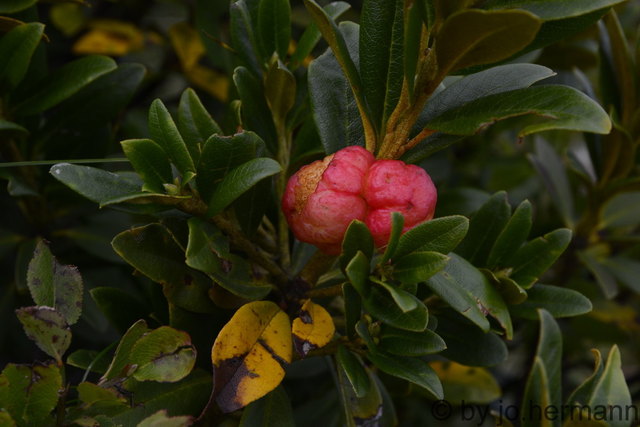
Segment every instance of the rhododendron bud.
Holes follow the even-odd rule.
[[[404,231],[432,218],[435,210],[437,192],[429,176],[422,168],[396,160],[375,160],[370,152],[360,146],[352,146],[343,149],[323,159],[303,167],[289,179],[282,202],[282,207],[290,227],[299,240],[316,245],[324,252],[330,254],[340,254],[342,240],[350,223],[355,219],[365,222],[373,236],[376,246],[381,247],[387,243],[391,232],[391,212],[400,212],[405,218]]]

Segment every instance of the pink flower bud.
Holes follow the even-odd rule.
[[[377,248],[387,244],[391,230],[391,212],[400,212],[405,218],[404,231],[432,218],[434,213],[437,197],[436,189],[429,176],[422,168],[396,160],[375,160],[370,152],[360,146],[350,146],[322,159],[303,167],[289,179],[282,202],[282,207],[290,227],[299,240],[315,245],[328,254],[339,254],[344,234],[350,223],[355,219],[365,222],[372,234]]]

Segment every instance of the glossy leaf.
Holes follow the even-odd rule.
[[[164,150],[183,177],[182,184],[185,185],[194,177],[196,172],[193,160],[181,135],[173,119],[165,106],[161,100],[157,99],[153,101],[149,110],[149,131],[153,140],[159,144]]]
[[[378,352],[369,352],[366,357],[377,367],[382,371],[390,375],[406,380],[423,388],[433,399],[443,399],[443,392],[442,385],[436,374],[430,366],[422,360],[415,358],[396,356],[390,356],[386,354]]]
[[[449,216],[435,219],[428,221],[409,230],[400,237],[397,248],[393,256],[395,260],[417,250],[424,251],[434,251],[446,254],[452,251],[464,237],[467,232],[469,222],[467,218],[460,216]]]
[[[398,259],[394,262],[393,271],[393,278],[405,284],[410,284],[423,282],[427,280],[435,274],[442,270],[448,264],[449,257],[440,253],[431,251],[423,251],[419,252],[413,252]]]
[[[354,289],[363,297],[369,294],[370,287],[369,283],[370,263],[369,259],[359,250],[349,263],[345,269],[345,273]]]
[[[184,332],[176,330],[167,326],[163,326],[152,331],[144,333],[133,346],[129,357],[130,363],[138,366],[133,373],[133,377],[140,381],[177,382],[187,376],[193,368],[196,360],[196,349],[191,343],[189,335]]]
[[[402,234],[404,223],[404,218],[402,214],[398,212],[391,212],[391,221],[392,227],[390,236],[384,252],[378,264],[384,264],[394,255],[395,251],[398,246],[400,238]]]
[[[163,183],[173,183],[173,178],[170,164],[164,149],[153,141],[148,139],[134,139],[132,140],[126,140],[121,142],[122,147],[125,154],[138,174],[139,174],[144,182],[142,190],[158,193],[164,193]]]
[[[526,11],[516,10],[485,11],[477,9],[467,9],[453,14],[444,23],[438,35],[438,42],[436,46],[436,54],[441,75],[463,68],[475,65],[491,63],[507,58],[525,47],[534,40],[536,34],[540,28],[541,22],[536,16]]]
[[[40,349],[60,363],[63,355],[69,347],[71,340],[71,331],[63,315],[58,312],[53,308],[44,306],[36,306],[34,307],[24,307],[16,310],[16,314],[24,329],[27,336],[36,343]]]
[[[219,333],[212,349],[212,359],[214,367],[214,382],[215,386],[212,397],[225,413],[234,411],[245,406],[270,392],[279,385],[284,376],[284,367],[292,360],[291,327],[288,317],[275,303],[267,301],[250,302],[241,307]]]
[[[429,363],[437,374],[443,386],[444,393],[448,400],[453,404],[473,403],[480,404],[488,404],[497,399],[503,394],[498,383],[489,370],[483,368],[466,366],[453,362],[434,361]]]
[[[80,274],[75,266],[65,265],[60,264],[52,254],[45,241],[39,240],[27,271],[27,285],[34,301],[37,305],[52,307],[63,317],[68,325],[75,324],[79,319],[82,309],[83,283]]]
[[[293,413],[289,397],[283,387],[277,387],[265,396],[251,403],[243,410],[239,425],[239,427],[254,427],[258,426],[271,427],[294,427]]]
[[[150,224],[145,226],[131,229],[118,234],[112,241],[112,247],[120,256],[138,271],[158,283],[162,284],[164,294],[169,301],[185,309],[199,313],[207,313],[216,309],[208,294],[211,287],[211,280],[203,274],[185,265],[185,254],[175,241],[173,237],[166,228],[159,224]]]
[[[23,79],[27,71],[33,55],[42,37],[44,30],[44,25],[40,23],[30,23],[28,24],[18,25],[6,34],[0,40],[0,58],[4,58],[0,68],[0,87],[6,86],[10,88],[15,88]]]
[[[324,347],[332,340],[335,332],[335,326],[332,318],[325,308],[318,304],[313,303],[310,299],[304,303],[300,309],[299,315],[293,320],[292,327],[293,344],[296,351],[301,357],[305,357],[311,350]]]
[[[61,163],[53,166],[50,171],[53,177],[90,200],[101,204],[107,201],[140,192],[141,186],[139,182],[133,181],[117,174],[93,167],[76,165],[67,163]]]
[[[355,98],[347,80],[333,52],[329,49],[310,64],[308,70],[308,83],[313,115],[325,152],[330,154],[350,145],[365,145],[363,125]],[[356,68],[358,67],[359,44],[358,46],[359,28],[355,23],[343,22],[339,27]]]
[[[339,367],[343,372],[356,397],[363,397],[367,394],[371,387],[371,381],[365,367],[362,362],[359,356],[347,350],[344,346],[339,346],[336,355],[336,361]]]
[[[9,413],[18,426],[28,426],[53,425],[55,421],[50,414],[57,404],[59,397],[59,391],[63,386],[60,370],[54,364],[29,366],[25,365],[7,364],[0,375],[0,406]]]
[[[379,348],[391,354],[406,356],[422,356],[439,352],[446,349],[446,344],[443,339],[434,332],[428,329],[421,332],[408,331],[389,327],[385,327],[382,331],[379,338]]]
[[[589,132],[601,134],[607,134],[611,128],[611,123],[605,111],[594,101],[586,95],[572,88],[565,86],[547,85],[549,86],[538,86],[501,93],[484,97],[468,103],[463,106],[449,110],[427,124],[430,129],[456,135],[472,135],[484,129],[497,121],[520,116],[532,115],[546,120],[538,120],[526,126],[518,133],[518,137],[549,130],[565,130]]]
[[[537,281],[539,276],[549,268],[565,250],[571,240],[571,231],[567,229],[558,229],[543,236],[535,239],[522,246],[514,255],[510,262],[513,269],[510,277],[525,289],[529,288]]]
[[[590,300],[575,290],[541,284],[537,284],[527,291],[528,296],[526,301],[511,308],[512,313],[517,316],[533,320],[538,319],[537,309],[543,309],[548,312],[555,318],[578,316],[590,312],[592,308]]]
[[[142,336],[150,330],[144,320],[139,320],[130,327],[123,336],[119,343],[114,356],[107,370],[103,376],[101,382],[118,378],[123,378],[129,376],[131,372],[130,354],[133,347]]]
[[[397,304],[389,295],[387,291],[383,291],[379,285],[371,286],[369,293],[363,296],[363,306],[366,311],[374,317],[391,326],[402,329],[414,331],[422,331],[426,329],[428,318],[428,312],[427,308],[421,301],[411,294],[403,291],[402,295],[407,298],[413,300],[415,308],[405,312]]]
[[[497,237],[488,256],[486,264],[489,268],[493,268],[507,264],[512,256],[527,240],[532,224],[532,208],[529,201],[525,199],[516,209],[513,214]]]
[[[274,52],[278,54],[279,58],[285,59],[291,36],[291,7],[288,0],[261,0],[259,4],[258,13],[257,29],[259,36],[258,40],[263,52],[264,58],[269,58]]]
[[[354,220],[349,225],[344,235],[342,246],[342,252],[339,259],[342,267],[346,268],[356,255],[360,251],[365,257],[369,259],[373,256],[374,250],[374,243],[373,238],[367,226],[362,221]]]
[[[208,112],[193,89],[189,88],[182,93],[178,109],[178,128],[186,144],[194,163],[198,164],[203,147],[205,143],[212,135],[217,134],[221,135],[222,132],[218,124],[213,120]]]
[[[513,8],[526,10],[538,16],[545,21],[562,19],[582,15],[620,3],[624,0],[598,0],[586,2],[578,0],[564,0],[560,1],[554,0],[490,0],[485,4],[485,8],[492,9]]]
[[[68,98],[93,81],[103,75],[117,68],[116,63],[110,58],[102,56],[88,56],[68,63],[55,71],[48,76],[31,90],[32,94],[25,99],[18,107],[18,114],[25,115],[29,115],[38,113],[48,109],[58,104]]]
[[[280,165],[274,160],[270,158],[258,158],[249,161],[231,170],[216,187],[212,195],[209,205],[208,215],[212,216],[219,213],[240,196],[263,179],[276,174],[282,171]]]

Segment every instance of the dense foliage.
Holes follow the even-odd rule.
[[[636,406],[640,389],[637,342],[640,283],[640,180],[637,150],[640,139],[640,55],[637,46],[640,3],[635,0],[367,0],[357,1],[237,0],[71,1],[3,0],[0,4],[0,177],[7,182],[0,213],[0,426],[362,425],[631,425],[640,419]],[[296,239],[280,206],[289,178],[302,166],[353,145],[363,146],[378,159],[396,159],[425,168],[438,189],[435,218],[406,229],[403,214],[390,213],[390,237],[352,220],[339,246],[324,251]]]

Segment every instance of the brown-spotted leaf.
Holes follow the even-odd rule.
[[[71,343],[71,331],[64,317],[57,311],[53,308],[44,306],[34,306],[32,307],[24,307],[16,310],[16,314],[24,329],[27,336],[36,343],[39,348],[50,356],[54,358],[59,362]]]
[[[284,368],[292,359],[291,325],[288,317],[275,303],[267,301],[257,301],[243,305],[223,328],[218,335],[212,349],[212,358],[214,374],[214,388],[212,398],[226,414],[241,408],[265,395],[279,385],[285,374]]]
[[[311,350],[322,347],[330,342],[335,332],[335,327],[331,315],[322,306],[315,304],[309,299],[302,306],[298,317],[293,322],[292,332],[295,349],[300,356],[305,357]]]

